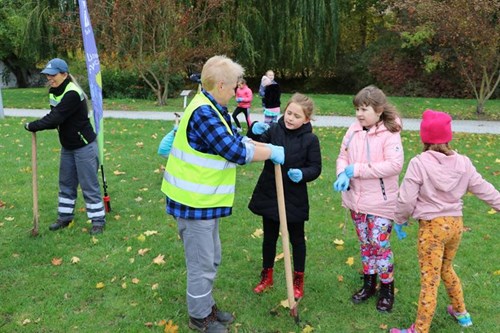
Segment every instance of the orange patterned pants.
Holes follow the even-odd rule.
[[[439,217],[432,220],[419,220],[419,227],[418,254],[421,274],[421,288],[418,305],[417,316],[415,324],[416,331],[420,333],[428,333],[436,307],[438,290],[440,279],[442,279],[454,310],[458,312],[462,312],[466,311],[461,283],[453,268],[453,260],[459,247],[463,230],[463,224],[462,217]]]

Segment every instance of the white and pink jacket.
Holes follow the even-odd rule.
[[[336,175],[340,174],[350,164],[354,164],[354,175],[350,182],[350,189],[342,193],[343,206],[358,213],[371,214],[393,220],[397,200],[399,176],[404,163],[404,153],[399,132],[395,133],[390,132],[384,125],[374,126],[368,130],[364,130],[358,121],[350,126],[344,137],[336,163]]]
[[[463,203],[461,198],[469,191],[498,211],[500,211],[500,193],[478,173],[468,157],[456,153],[450,156],[434,151],[427,151],[412,158],[409,164],[400,190],[395,217],[395,222],[404,223],[411,216],[416,219],[429,220],[443,216],[462,216]]]

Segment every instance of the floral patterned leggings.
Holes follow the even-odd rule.
[[[394,258],[389,239],[392,228],[392,221],[388,219],[374,215],[351,212],[351,217],[354,223],[360,244],[361,259],[362,261],[364,274],[379,274],[380,281],[385,284],[391,283],[393,279]]]
[[[453,268],[453,260],[459,247],[463,230],[463,224],[462,217],[439,217],[431,220],[419,220],[419,227],[418,253],[421,276],[421,288],[418,305],[417,316],[415,324],[416,331],[420,333],[425,333],[429,332],[437,301],[438,288],[440,283],[440,278],[443,280],[454,311],[460,313],[465,312],[464,298],[461,283]]]

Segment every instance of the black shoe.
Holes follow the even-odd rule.
[[[364,283],[362,288],[352,296],[352,299],[353,303],[358,304],[365,301],[374,295],[376,292],[377,274],[370,274],[372,275],[365,274],[363,277]]]
[[[64,228],[68,227],[68,225],[73,221],[63,221],[57,220],[57,221],[49,226],[49,230],[54,231]]]
[[[219,322],[224,325],[228,325],[235,321],[235,317],[229,312],[227,312],[219,310],[215,304],[212,308],[212,316],[215,312],[216,320]]]
[[[387,284],[381,283],[380,294],[376,307],[378,311],[383,312],[389,312],[392,310],[394,302],[394,282],[392,282]]]
[[[229,332],[225,326],[214,317],[212,313],[204,319],[197,319],[189,316],[189,325],[188,323],[189,328],[205,333],[227,333]]]
[[[93,235],[102,234],[104,230],[104,226],[93,226],[91,230],[89,232],[90,235]]]

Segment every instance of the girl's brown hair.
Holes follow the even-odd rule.
[[[454,154],[453,150],[450,147],[448,143],[442,144],[434,144],[424,143],[423,149],[423,153],[424,152],[429,150],[439,152],[445,155],[449,156]]]
[[[286,109],[291,103],[295,103],[299,105],[302,109],[307,119],[311,120],[315,120],[313,119],[314,107],[314,103],[312,99],[303,94],[299,93],[294,93],[288,102],[285,108],[286,111]]]
[[[380,114],[380,119],[388,130],[393,133],[402,131],[401,118],[395,106],[389,103],[386,96],[381,89],[373,85],[370,85],[359,91],[353,99],[353,104],[355,107],[366,106],[372,106],[376,113]]]

